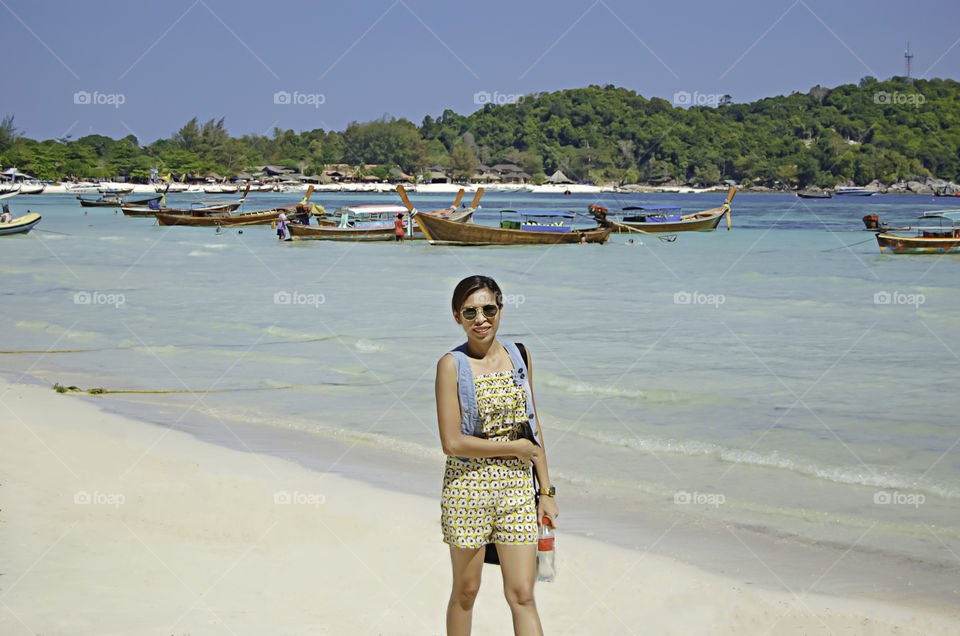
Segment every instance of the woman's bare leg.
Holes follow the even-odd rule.
[[[453,573],[453,579],[452,590],[448,605],[446,617],[447,636],[467,636],[471,633],[472,621],[472,609],[480,586],[484,556],[484,548],[477,549],[459,548],[451,546],[450,550]]]
[[[534,599],[534,586],[536,578],[536,544],[520,545],[505,545],[497,544],[503,578],[504,593],[512,614],[514,631],[517,636],[542,636],[542,629]]]

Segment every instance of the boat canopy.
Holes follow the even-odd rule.
[[[571,218],[575,218],[576,214],[573,212],[551,211],[540,211],[520,210],[506,209],[500,211],[501,214],[517,214],[526,217],[548,217]]]
[[[945,210],[924,212],[919,218],[923,219],[928,218],[937,218],[949,220],[955,223],[960,221],[960,209],[952,209],[950,210]]]
[[[658,206],[654,207],[634,206],[628,206],[621,209],[624,211],[644,211],[654,213],[670,213],[680,211],[682,207],[674,206]]]
[[[401,205],[385,204],[382,205],[376,204],[371,205],[366,205],[346,206],[337,210],[334,214],[341,214],[345,212],[350,212],[357,215],[365,215],[408,214],[407,208]]]

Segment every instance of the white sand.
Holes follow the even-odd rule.
[[[448,551],[440,540],[438,501],[384,490],[329,474],[317,473],[281,459],[240,452],[200,442],[186,434],[108,414],[74,396],[56,394],[47,388],[0,384],[0,634],[442,634],[450,579]],[[869,601],[761,590],[660,557],[562,534],[558,538],[559,577],[554,583],[537,585],[537,602],[547,634],[960,634],[960,623],[924,610]],[[502,598],[498,568],[485,566],[485,580],[475,611],[474,634],[511,634],[508,608]]]
[[[413,186],[406,186],[408,191],[429,194],[454,194],[462,188],[471,193],[483,186],[488,193],[521,191],[540,195],[551,194],[562,195],[568,191],[573,194],[590,194],[611,193],[619,190],[611,186],[603,186],[584,184],[537,185],[533,184],[472,184],[432,183]],[[369,184],[357,183],[334,183],[315,186],[315,192],[354,192],[387,193],[396,191],[396,184],[378,183]],[[634,193],[652,193],[665,192],[691,194],[726,192],[728,188],[724,186],[717,186],[710,188],[697,188],[686,186],[642,186],[634,189]],[[67,188],[68,183],[47,184],[44,194],[60,194],[71,193]],[[134,184],[133,195],[156,194],[156,186],[152,184]],[[306,192],[308,185],[305,184],[285,190],[286,193]],[[200,185],[190,187],[189,194],[206,194]],[[126,185],[117,183],[98,184],[104,187],[118,187]],[[96,194],[96,191],[84,194]]]

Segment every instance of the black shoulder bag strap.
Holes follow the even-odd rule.
[[[496,544],[492,543],[485,544],[484,563],[500,565],[499,555],[496,549]],[[524,364],[527,368],[527,376],[529,379],[529,365],[527,351],[525,347],[522,343],[517,342],[516,345],[522,357]],[[539,488],[536,476],[536,471],[532,470],[533,481],[535,497],[535,505],[539,504]]]

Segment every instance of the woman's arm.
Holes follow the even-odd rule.
[[[461,430],[461,416],[457,385],[457,374],[456,363],[452,356],[444,355],[438,363],[436,381],[436,396],[439,431],[443,452],[447,455],[463,457],[483,458],[492,457],[515,457],[526,462],[536,462],[542,453],[540,448],[525,438],[509,442],[502,442],[484,439],[469,435],[464,435]]]
[[[527,367],[531,398],[535,415],[538,437],[541,443],[541,456],[533,461],[541,491],[548,491],[552,485],[549,476],[544,438],[537,413],[533,389],[532,355],[527,347]],[[550,520],[550,525],[556,528],[556,518],[559,514],[557,505],[554,497],[541,495],[538,510],[538,525],[541,521],[543,516],[547,516]]]

